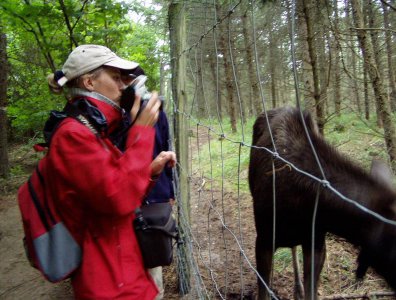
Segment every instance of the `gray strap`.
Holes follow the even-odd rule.
[[[89,129],[90,129],[91,132],[98,136],[99,136],[99,133],[98,132],[90,122],[82,115],[78,115],[76,118],[82,123]]]

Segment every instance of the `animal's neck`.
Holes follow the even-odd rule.
[[[364,209],[383,215],[387,218],[396,218],[389,212],[381,211],[382,204],[387,201],[392,201],[392,194],[385,189],[377,184],[367,175],[346,173],[347,174],[338,175],[337,179],[330,176],[329,181],[335,184],[332,186],[343,195],[358,205],[351,204],[346,200],[337,195],[332,191],[328,189],[323,190],[320,204],[319,205],[320,217],[323,218],[323,223],[326,228],[326,230],[342,237],[359,246],[366,245],[376,234],[376,230],[381,227],[382,222]],[[363,209],[357,205],[364,207]]]

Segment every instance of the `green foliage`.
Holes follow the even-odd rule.
[[[121,50],[121,55],[139,63],[144,70],[149,79],[147,85],[150,90],[158,89],[159,85],[159,65],[160,63],[159,58],[159,54],[157,48],[157,39],[154,28],[146,27],[141,27],[140,25],[134,24],[132,28],[131,32],[126,35],[125,44],[124,50]]]
[[[23,169],[22,165],[17,165],[13,166],[10,170],[10,174],[12,177],[19,176],[23,175],[25,173]]]
[[[51,95],[47,86],[46,76],[56,70],[61,68],[68,55],[75,46],[90,43],[105,45],[121,56],[135,61],[141,64],[149,78],[148,85],[150,89],[159,89],[159,69],[163,46],[159,47],[159,41],[165,38],[159,34],[165,26],[157,6],[152,8],[124,1],[102,0],[89,1],[65,0],[63,8],[60,1],[52,0],[45,1],[37,0],[24,1],[4,0],[0,2],[0,19],[7,35],[8,45],[7,51],[10,68],[8,88],[8,115],[11,121],[12,131],[11,136],[18,139],[24,136],[32,136],[41,130],[50,110],[55,109],[61,109],[64,104],[64,97]],[[146,24],[139,24],[131,18],[132,9],[136,9],[137,13],[146,19]]]

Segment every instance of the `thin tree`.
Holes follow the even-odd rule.
[[[0,24],[0,177],[8,177],[9,173],[9,164],[8,151],[7,134],[8,124],[6,111],[7,101],[7,86],[8,68],[8,64],[6,48],[7,44],[6,35],[3,31],[3,28]]]
[[[383,79],[384,75],[381,57],[379,52],[378,45],[380,41],[377,35],[377,31],[371,30],[366,32],[369,34],[368,40],[371,38],[371,42],[373,51],[373,55],[376,65],[377,71],[381,79]],[[373,4],[372,0],[368,0],[363,3],[363,11],[365,12],[363,17],[364,23],[369,28],[376,28],[375,21],[375,13],[373,8]],[[378,117],[376,122],[381,129],[383,127],[380,109],[380,100],[376,98],[379,96],[378,93],[374,93],[375,101],[376,113]],[[384,87],[385,90],[385,84]],[[367,71],[368,73],[368,68]]]
[[[352,87],[350,93],[353,102],[352,104],[356,105],[359,115],[362,114],[362,110],[361,101],[359,90],[359,79],[358,81],[359,68],[357,59],[359,56],[360,49],[357,47],[356,42],[352,39],[348,39],[347,43],[349,50],[347,57],[349,58],[351,64],[346,64],[344,61],[344,69],[348,75]],[[353,18],[350,11],[349,7],[350,7],[348,0],[345,0],[344,6],[345,6],[346,17],[346,21],[349,27],[352,27],[353,22]],[[365,112],[367,116],[369,113],[369,106],[366,106]],[[353,33],[352,28],[351,30],[351,36]],[[347,71],[351,68],[352,72]]]
[[[219,28],[219,32],[220,40],[219,42],[220,48],[223,52],[223,66],[225,74],[226,93],[227,97],[226,96],[227,101],[228,113],[229,114],[232,132],[237,132],[236,119],[236,102],[234,93],[234,89],[231,63],[229,49],[227,45],[227,40],[228,34],[227,29],[228,27],[226,23],[230,21],[230,17],[228,17],[220,23]],[[223,16],[220,5],[216,5],[216,11],[218,16]]]
[[[318,52],[317,42],[315,42],[315,38],[314,21],[315,23],[314,13],[315,1],[311,0],[302,0],[302,7],[303,17],[305,21],[306,25],[306,36],[308,47],[308,51],[310,63],[312,69],[313,87],[313,97],[315,102],[316,120],[320,131],[323,135],[324,131],[325,116],[324,113],[324,102],[321,96],[320,76],[319,69],[318,56],[319,50]],[[316,27],[319,24],[315,24]]]
[[[250,21],[250,17],[252,13],[250,2],[248,7],[242,16],[242,23],[244,42],[245,47],[246,51],[245,51],[247,67],[247,72],[249,84],[249,116],[257,115],[262,111],[258,84],[256,73],[255,63],[253,42],[251,39],[252,33],[252,26]]]
[[[329,36],[328,27],[329,22],[327,13],[326,12],[327,1],[317,0],[313,9],[314,31],[314,40],[315,46],[317,53],[317,61],[319,84],[319,88],[320,92],[318,105],[320,105],[322,110],[322,120],[317,119],[324,125],[326,113],[325,112],[325,108],[328,112],[327,94],[329,77],[329,72],[330,68],[328,50],[327,52],[326,46],[328,42]]]
[[[274,109],[277,105],[278,101],[277,84],[278,80],[277,75],[277,67],[278,63],[277,54],[277,41],[274,35],[273,30],[269,30],[269,65],[270,76],[271,80],[270,85],[271,94],[272,106]],[[274,24],[274,19],[275,18],[271,17],[272,20],[271,24]]]
[[[309,110],[314,118],[316,119],[315,106],[312,90],[313,90],[313,84],[312,67],[310,61],[308,46],[307,37],[307,26],[303,16],[304,15],[302,1],[298,1],[297,4],[297,15],[298,13],[297,24],[298,38],[300,47],[299,48],[299,52],[300,58],[302,62],[302,70],[303,92],[305,109]],[[291,20],[290,11],[290,6],[287,12],[288,12],[288,20]]]
[[[388,76],[390,91],[389,95],[392,112],[396,112],[396,81],[394,71],[393,60],[392,62],[393,53],[392,40],[391,27],[389,13],[389,7],[383,2],[381,2],[382,6],[383,14],[383,19],[385,31],[386,52],[387,54]]]
[[[388,154],[391,162],[393,170],[396,170],[396,131],[395,126],[392,121],[392,116],[390,110],[389,100],[387,99],[385,89],[375,60],[373,46],[371,41],[364,27],[363,16],[361,8],[361,4],[359,0],[351,0],[350,2],[355,24],[355,28],[360,45],[363,55],[365,65],[368,67],[368,72],[371,79],[376,100],[378,104],[380,115],[384,128],[384,136]]]
[[[333,66],[333,70],[334,78],[333,87],[334,91],[333,96],[335,108],[335,113],[339,116],[341,113],[341,80],[340,59],[341,47],[340,43],[339,32],[339,20],[337,0],[333,0],[334,18],[334,22],[333,33],[334,37],[332,43],[332,51],[334,59]]]

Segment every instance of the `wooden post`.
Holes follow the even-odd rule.
[[[179,209],[178,217],[179,221],[179,233],[182,238],[186,236],[186,225],[190,225],[190,201],[188,151],[188,123],[185,114],[187,102],[186,87],[186,52],[182,52],[186,49],[186,23],[185,8],[183,3],[172,1],[169,7],[168,18],[170,33],[170,48],[172,81],[172,93],[175,107],[174,122],[174,130],[175,144],[178,161],[179,189],[178,205]],[[190,263],[188,260],[189,249],[188,248],[188,241],[183,241],[185,242],[178,245],[178,259],[177,264],[179,288],[179,293],[182,295],[188,294],[190,290]]]

